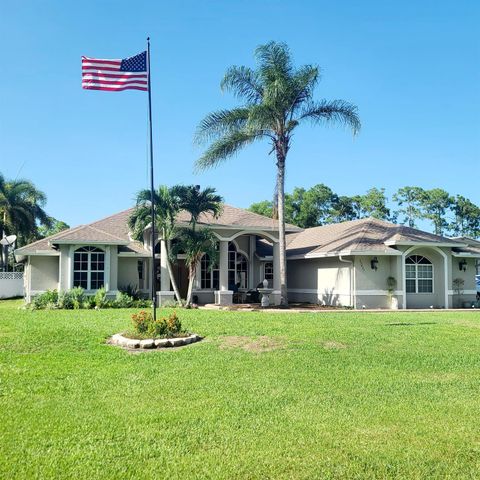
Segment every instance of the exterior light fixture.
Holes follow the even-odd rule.
[[[466,259],[462,259],[459,263],[459,270],[465,272],[467,268],[467,263]]]
[[[371,261],[371,266],[372,270],[373,270],[377,271],[378,267],[378,259],[375,255]]]

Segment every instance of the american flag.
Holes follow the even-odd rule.
[[[123,59],[99,59],[82,56],[82,88],[87,89],[111,91],[121,91],[129,89],[148,91],[147,52],[145,51],[137,55]]]

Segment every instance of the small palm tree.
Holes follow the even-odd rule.
[[[175,295],[178,302],[181,302],[181,297],[173,273],[172,265],[171,242],[176,233],[176,218],[180,209],[177,196],[173,192],[176,187],[170,189],[166,186],[160,186],[154,194],[154,202],[155,222],[162,238],[165,242],[167,267]],[[146,189],[139,192],[137,195],[135,208],[128,220],[128,225],[134,238],[138,240],[143,240],[143,234],[145,229],[151,222],[151,191]]]
[[[294,69],[288,47],[284,43],[271,42],[256,48],[255,55],[258,66],[256,70],[243,66],[234,66],[228,69],[221,83],[222,90],[231,91],[244,102],[241,106],[228,110],[215,111],[206,116],[200,123],[196,133],[196,142],[210,145],[195,165],[200,170],[213,167],[235,154],[244,147],[258,140],[265,139],[270,143],[271,149],[270,153],[275,153],[277,169],[276,192],[278,200],[281,300],[282,305],[287,305],[286,271],[285,218],[284,210],[285,196],[284,190],[286,158],[290,148],[295,129],[306,121],[316,124],[338,123],[350,127],[355,135],[361,128],[356,106],[342,100],[324,101],[314,101],[313,92],[320,78],[318,66],[308,65]]]
[[[217,240],[212,231],[208,228],[204,228],[197,230],[193,228],[182,228],[178,230],[177,238],[178,242],[174,245],[173,250],[174,254],[182,252],[185,254],[185,263],[188,270],[189,281],[186,301],[186,305],[191,305],[192,301],[193,286],[196,275],[198,265],[204,254],[208,255],[210,259],[210,269],[216,264],[218,259]]]
[[[178,185],[172,188],[172,193],[177,199],[180,209],[189,213],[191,217],[190,222],[194,231],[199,219],[202,214],[210,213],[213,217],[218,218],[222,210],[223,198],[216,193],[216,189],[211,187],[206,187],[205,189],[201,190],[199,185],[191,185],[187,186],[183,185]]]
[[[221,214],[222,208],[223,198],[217,194],[215,189],[210,187],[201,190],[199,186],[189,185],[191,186],[178,186],[171,188],[178,201],[179,208],[190,214],[190,222],[191,228],[185,228],[181,229],[177,237],[176,250],[183,251],[186,256],[185,262],[188,269],[189,279],[189,284],[186,302],[189,306],[192,301],[192,291],[198,263],[204,254],[208,254],[211,260],[210,264],[212,267],[216,262],[218,252],[216,247],[217,241],[211,230],[205,227],[197,231],[197,224],[202,214],[210,213],[215,219]]]

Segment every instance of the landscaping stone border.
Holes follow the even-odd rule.
[[[145,349],[168,348],[183,346],[200,341],[203,337],[196,334],[192,334],[186,337],[169,338],[161,339],[142,339],[144,340],[127,338],[120,334],[115,334],[109,339],[108,343],[122,347],[132,349]]]

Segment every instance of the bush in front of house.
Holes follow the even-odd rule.
[[[167,317],[164,317],[154,320],[152,314],[149,312],[143,310],[132,315],[133,333],[129,332],[125,334],[127,337],[138,338],[172,338],[185,335],[186,331],[182,328],[182,324],[175,311]]]
[[[58,309],[72,309],[131,308],[135,307],[140,308],[148,308],[151,304],[151,300],[141,299],[136,299],[123,292],[118,292],[115,299],[111,300],[107,298],[106,290],[102,287],[93,295],[87,295],[82,287],[76,287],[72,289],[59,292],[56,290],[48,290],[33,297],[31,303],[27,306],[33,310]]]

